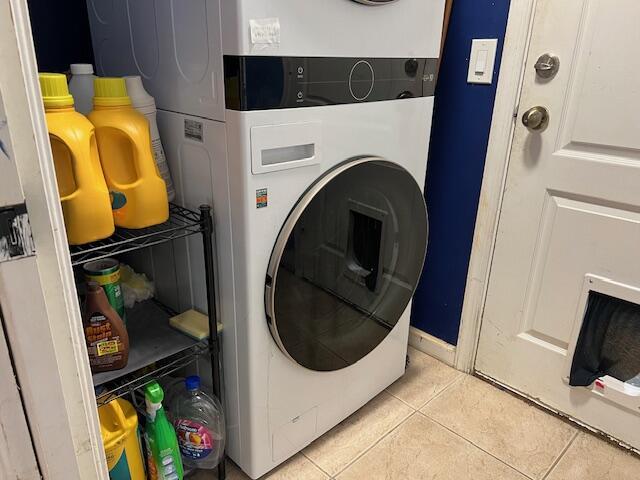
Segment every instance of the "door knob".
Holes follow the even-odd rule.
[[[547,126],[549,122],[549,115],[547,109],[541,106],[536,106],[531,108],[524,113],[522,117],[522,123],[529,131],[534,132],[538,132],[544,130]]]
[[[538,59],[534,66],[536,73],[539,77],[544,79],[548,79],[554,76],[558,71],[560,67],[560,62],[559,57],[548,54],[542,54]]]

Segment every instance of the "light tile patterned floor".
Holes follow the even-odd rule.
[[[410,349],[410,365],[405,376],[347,419],[262,479],[273,480],[595,480],[640,480],[640,458],[610,445],[596,437],[582,432],[565,422],[485,382],[459,372],[414,349]],[[229,480],[248,480],[238,468],[230,463],[227,476]],[[214,477],[199,474],[197,480]]]

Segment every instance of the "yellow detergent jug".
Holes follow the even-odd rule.
[[[124,399],[116,399],[98,408],[101,434],[104,445],[110,480],[142,480],[146,479],[139,435],[137,414],[132,404]]]
[[[39,77],[56,174],[69,244],[82,244],[109,237],[114,231],[114,224],[109,193],[102,171],[96,141],[94,125],[81,114],[75,111],[73,98],[69,93],[66,78],[63,74],[41,73]]]
[[[96,128],[96,136],[103,172],[112,197],[113,216],[116,225],[125,228],[142,228],[162,223],[168,219],[169,214],[167,193],[165,183],[161,177],[154,159],[151,141],[149,123],[143,115],[132,108],[124,78],[115,78],[99,77],[94,80],[94,110],[87,116]]]

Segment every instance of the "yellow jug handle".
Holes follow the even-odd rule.
[[[153,178],[153,176],[159,176],[159,174],[155,159],[155,157],[151,143],[151,137],[150,126],[147,122],[143,137],[148,140],[148,156],[149,154],[153,162],[139,162],[140,157],[142,152],[139,151],[139,145],[134,143],[134,147],[136,152],[135,159],[137,165],[136,166],[139,170],[141,177],[146,178]]]
[[[116,399],[106,404],[112,411],[120,427],[126,427],[126,417],[124,413],[120,399]]]
[[[78,157],[71,150],[71,159],[77,187],[76,191],[64,198],[68,198],[79,190],[93,184],[95,176],[93,175],[103,175],[102,171],[90,173],[87,168],[80,168]],[[94,131],[92,131],[90,141],[89,143],[83,144],[79,147],[82,149],[81,156],[87,159],[91,158],[92,151],[91,150],[91,143],[96,141]]]
[[[66,201],[72,199],[82,187],[90,184],[91,179],[87,177],[86,173],[84,173],[82,168],[78,168],[78,159],[73,150],[68,145],[64,138],[57,135],[50,134],[50,136],[56,139],[67,148],[70,156],[73,172],[74,181],[76,185],[76,189],[68,195],[60,197],[61,201]],[[90,151],[87,153],[84,148],[82,154],[90,154]]]

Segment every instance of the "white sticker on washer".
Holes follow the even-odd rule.
[[[280,25],[279,18],[265,18],[263,19],[252,19],[249,21],[250,25],[251,39],[252,44],[280,44]]]
[[[184,132],[185,138],[198,141],[203,143],[203,124],[197,121],[189,119],[184,119]]]

